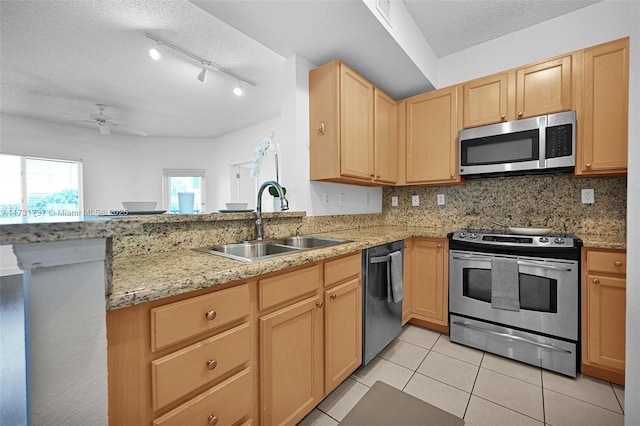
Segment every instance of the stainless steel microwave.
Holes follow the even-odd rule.
[[[483,177],[528,174],[571,172],[575,166],[576,111],[564,112],[468,129],[464,129],[459,132],[459,175],[467,177]]]

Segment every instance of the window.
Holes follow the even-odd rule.
[[[4,154],[0,154],[0,179],[2,183],[0,187],[0,217],[33,216],[83,216],[82,203],[81,178],[82,174],[81,170],[82,163],[77,161],[32,157]]]
[[[193,213],[203,213],[206,211],[205,204],[205,171],[200,169],[196,170],[182,169],[164,169],[163,174],[164,178],[163,183],[163,196],[165,209],[170,213],[180,213],[179,197],[178,193],[193,193],[194,204],[193,209]]]

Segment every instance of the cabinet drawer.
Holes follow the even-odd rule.
[[[626,274],[626,252],[620,251],[595,251],[589,250],[587,253],[587,269],[590,271],[595,271],[607,273],[622,274]]]
[[[250,360],[251,350],[251,340],[250,327],[247,323],[161,358],[152,362],[152,383],[153,405],[154,410],[161,408],[192,391],[241,366]]]
[[[250,301],[248,283],[238,286],[160,307],[154,308],[150,311],[151,319],[151,346],[154,351],[193,336],[219,327],[247,316],[250,312]]]
[[[322,272],[321,265],[315,265],[313,266],[265,279],[259,281],[259,289],[260,293],[259,297],[260,309],[263,310],[300,297],[313,292],[320,288],[320,284],[322,279]]]
[[[358,253],[335,260],[326,262],[324,266],[325,280],[325,287],[331,286],[353,277],[361,273],[362,263],[362,256],[360,252]]]
[[[252,374],[249,368],[234,376],[157,419],[153,422],[153,426],[168,426],[203,425],[216,424],[216,426],[224,426],[236,424],[243,418],[250,416],[252,401]]]

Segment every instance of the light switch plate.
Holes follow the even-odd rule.
[[[440,206],[445,205],[445,198],[444,194],[437,194],[437,204]]]
[[[329,193],[325,192],[324,194],[323,192],[323,204],[326,205],[324,206],[329,205]]]
[[[412,195],[412,206],[419,206],[419,195]]]
[[[371,194],[367,193],[365,195],[365,206],[369,206],[370,204],[370,202]]]
[[[398,197],[396,196],[392,196],[391,199],[391,204],[393,207],[397,207],[398,205]]]
[[[338,203],[340,207],[344,207],[345,205],[345,194],[343,193],[339,193],[338,202]]]
[[[582,203],[585,204],[593,204],[595,200],[594,199],[594,189],[582,189],[581,192]]]

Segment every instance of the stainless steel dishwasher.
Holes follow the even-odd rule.
[[[402,327],[402,302],[392,303],[388,302],[388,286],[391,270],[391,261],[390,254],[397,251],[404,253],[404,241],[401,240],[363,250],[362,268],[363,284],[363,365],[367,364],[396,337],[400,334]]]

